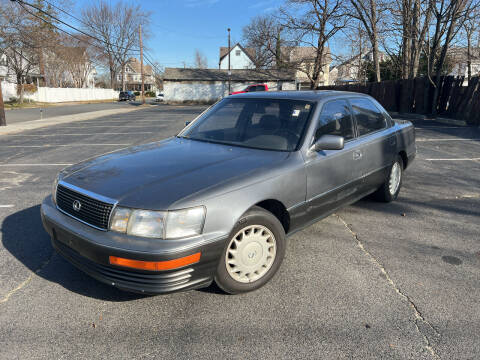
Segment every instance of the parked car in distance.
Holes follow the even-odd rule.
[[[266,84],[253,84],[255,85],[250,85],[248,86],[244,89],[240,91],[232,92],[228,95],[232,95],[246,93],[251,92],[268,91],[268,85]]]
[[[155,99],[155,102],[163,102],[164,100],[164,94],[162,93],[158,93]]]
[[[119,95],[119,101],[135,101],[136,99],[136,97],[133,91],[121,91]]]
[[[338,209],[373,193],[380,200],[387,202],[397,199],[405,170],[412,162],[416,153],[414,128],[410,122],[392,119],[377,101],[364,94],[329,91],[294,91],[246,94],[225,98],[200,115],[177,135],[165,140],[124,149],[82,162],[66,168],[59,173],[53,185],[53,193],[43,201],[41,208],[42,221],[55,249],[73,264],[100,281],[128,291],[155,294],[205,287],[214,281],[227,293],[241,293],[257,289],[269,281],[279,268],[286,250],[286,237],[327,216]]]

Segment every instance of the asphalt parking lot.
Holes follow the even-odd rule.
[[[420,359],[471,359],[480,358],[480,182],[480,129],[447,125],[431,121],[416,121],[418,157],[407,171],[398,201],[385,205],[366,198],[289,238],[286,258],[279,272],[271,282],[256,292],[235,296],[222,295],[215,287],[163,296],[147,296],[125,293],[97,282],[75,268],[54,252],[42,227],[39,212],[40,203],[51,191],[51,184],[57,172],[69,164],[123,147],[159,140],[175,134],[204,108],[161,106],[103,118],[48,127],[0,137],[0,359],[120,358],[209,358],[257,359],[276,358],[321,359],[384,358]]]

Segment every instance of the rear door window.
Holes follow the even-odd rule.
[[[349,99],[356,120],[358,132],[360,136],[373,132],[386,128],[387,125],[385,117],[381,112],[374,104],[373,102],[366,98],[355,98]]]
[[[325,103],[323,107],[319,119],[318,125],[315,134],[315,141],[323,135],[330,135],[343,136],[345,140],[353,139],[354,135],[352,115],[350,109],[346,100],[336,100]]]
[[[265,91],[265,86],[263,85],[258,85],[256,91]]]

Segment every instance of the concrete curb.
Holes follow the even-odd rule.
[[[94,119],[106,116],[127,113],[146,108],[141,106],[137,106],[139,107],[124,109],[114,109],[102,110],[62,116],[58,116],[40,120],[35,120],[9,125],[5,127],[0,127],[0,135],[14,134],[28,130],[32,130],[49,126]]]

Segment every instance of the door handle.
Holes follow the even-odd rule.
[[[359,150],[355,150],[353,153],[353,158],[354,160],[358,160],[362,158],[362,152]]]

